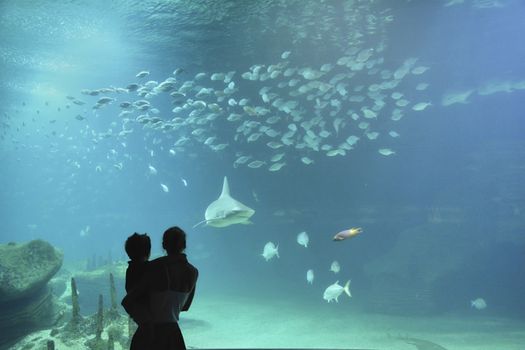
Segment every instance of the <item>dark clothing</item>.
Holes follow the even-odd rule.
[[[148,261],[128,261],[128,267],[126,273],[125,288],[128,293],[134,288],[138,286],[146,271],[147,267]]]
[[[130,350],[185,350],[186,348],[183,336],[179,327],[178,323],[159,323],[161,324],[140,325],[133,336],[131,343]]]
[[[123,300],[122,304],[131,317],[138,321],[139,326],[132,340],[131,350],[180,350],[185,349],[184,341],[178,323],[179,312],[188,310],[192,302],[195,291],[195,287],[198,276],[198,270],[188,262],[185,253],[158,258],[148,263],[144,276],[136,287],[129,291]],[[140,322],[140,315],[135,314],[137,302],[145,295],[149,298],[149,308],[150,316],[147,322]]]
[[[129,293],[133,290],[139,287],[140,283],[144,277],[149,263],[148,261],[128,261],[128,267],[126,271],[126,279],[125,284],[126,292]],[[149,296],[145,293],[137,297],[133,304],[133,311],[128,313],[133,316],[134,319],[137,324],[142,323],[149,322],[150,317],[149,310]]]

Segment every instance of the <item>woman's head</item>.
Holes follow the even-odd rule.
[[[180,228],[175,226],[166,230],[163,235],[163,239],[162,246],[166,251],[169,255],[182,253],[186,247],[186,235],[184,231]]]

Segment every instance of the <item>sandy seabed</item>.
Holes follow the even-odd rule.
[[[525,350],[525,322],[479,315],[467,318],[460,318],[452,316],[430,317],[407,317],[349,312],[344,304],[352,301],[344,299],[338,303],[324,304],[320,301],[306,306],[304,301],[283,300],[273,297],[265,299],[255,297],[202,296],[195,300],[190,312],[182,314],[181,326],[188,348],[326,348],[392,350],[440,350],[435,347],[417,348],[401,339],[406,337],[420,339],[433,342],[448,350]],[[33,342],[33,349],[43,349],[44,339],[50,339],[48,330],[43,330],[28,336],[10,349],[15,350],[24,349],[29,341],[40,338],[41,342]],[[56,340],[55,345],[57,350],[73,349],[78,350],[86,349],[82,340],[74,345],[67,346]],[[116,350],[122,349],[119,343],[114,345]]]
[[[407,317],[372,314],[350,314],[337,307],[349,300],[340,300],[339,305],[333,303],[326,305],[320,302],[306,308],[304,303],[277,300],[273,298],[262,303],[260,298],[235,299],[216,297],[206,297],[196,302],[188,313],[183,315],[181,326],[188,346],[199,348],[334,348],[355,349],[402,350],[417,349],[414,345],[408,344],[400,338],[406,337],[422,339],[438,344],[449,350],[525,350],[525,322],[476,315],[472,318],[444,317]]]

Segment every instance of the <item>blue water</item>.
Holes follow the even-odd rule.
[[[159,237],[166,228],[177,224],[188,232],[188,256],[202,272],[198,290],[204,295],[234,291],[264,297],[264,293],[278,290],[279,297],[322,303],[322,291],[336,280],[352,279],[353,292],[364,297],[342,302],[338,307],[388,313],[377,300],[393,297],[385,291],[424,288],[431,296],[432,308],[418,312],[431,316],[447,312],[477,316],[469,301],[482,296],[487,302],[486,315],[524,319],[525,177],[524,107],[525,51],[521,36],[525,29],[525,5],[520,1],[468,1],[447,7],[448,1],[354,1],[359,14],[375,15],[375,33],[367,33],[365,17],[352,18],[344,2],[213,1],[190,2],[194,7],[168,2],[41,2],[35,6],[11,0],[0,4],[0,164],[0,243],[43,238],[63,251],[67,263],[110,254],[114,260],[126,260],[122,243],[132,232],[149,232],[157,255],[162,254]],[[208,79],[211,73],[235,71],[236,99],[249,98],[252,105],[271,108],[271,114],[247,118],[261,121],[278,112],[260,99],[259,88],[271,85],[289,101],[288,89],[275,88],[285,77],[265,81],[249,81],[240,77],[253,66],[281,63],[280,53],[290,50],[289,67],[318,67],[327,62],[335,65],[334,70],[318,80],[326,82],[343,68],[334,64],[348,47],[348,35],[358,28],[364,36],[357,48],[384,47],[370,58],[384,60],[377,67],[394,71],[409,58],[418,57],[417,65],[431,68],[421,75],[408,74],[397,87],[386,92],[388,102],[370,128],[380,133],[378,140],[369,140],[345,111],[358,109],[367,103],[347,103],[339,114],[347,123],[341,132],[345,137],[334,135],[329,107],[321,113],[336,145],[352,133],[362,139],[344,156],[326,157],[326,152],[286,147],[273,151],[262,142],[246,143],[245,136],[235,137],[238,124],[223,120],[234,110],[225,100],[218,103],[225,111],[217,121],[204,125],[208,136],[216,136],[229,147],[222,151],[213,151],[196,139],[173,157],[168,151],[181,135],[188,135],[197,125],[173,132],[144,128],[132,118],[127,127],[134,132],[123,137],[115,135],[123,128],[118,103],[141,99],[135,94],[103,94],[94,97],[81,94],[80,90],[124,86],[137,81],[135,74],[145,69],[152,73],[145,80],[163,81],[178,67],[185,69],[178,81],[190,80],[201,71],[209,76],[197,84],[207,87],[227,86]],[[204,219],[205,208],[220,195],[223,176],[228,176],[232,196],[255,210],[252,224],[216,228],[191,226]],[[392,122],[392,91],[401,91],[410,102],[401,120]],[[164,92],[150,100],[165,121],[172,118],[170,97]],[[349,95],[354,87],[382,81],[378,75],[368,74],[365,68],[348,81]],[[363,235],[338,244],[330,240],[335,233],[353,226],[363,227]],[[473,90],[467,102],[443,106],[442,97],[451,91]],[[269,162],[259,169],[232,166],[241,153]],[[265,262],[260,255],[266,241],[278,243],[281,257]],[[277,172],[268,172],[270,156],[284,151],[287,165]],[[479,95],[481,87],[499,82],[523,87]],[[300,108],[308,118],[314,116],[314,103],[300,96]],[[311,243],[306,250],[294,241],[300,231],[308,231]],[[98,111],[91,108],[102,95],[118,99]],[[397,314],[417,314],[417,305],[394,308]],[[339,277],[328,271],[331,261],[338,260],[343,268]],[[314,286],[306,286],[305,275],[310,267],[317,273]],[[400,281],[394,270],[412,271],[414,280]],[[412,111],[414,102],[432,102],[425,111]],[[392,148],[397,154],[388,157],[378,154],[378,148]],[[283,121],[271,127],[285,133],[290,121]],[[66,99],[67,94],[87,103],[79,107]],[[415,91],[417,83],[429,83],[426,91]],[[299,160],[306,155],[315,161],[307,166]],[[388,137],[388,130],[397,130],[399,138]],[[153,165],[159,173],[151,176],[147,165]],[[382,23],[380,17],[392,16],[392,21]],[[162,192],[160,183],[168,185],[169,193]],[[99,137],[111,128],[114,135]],[[89,225],[88,235],[79,234]],[[113,167],[122,161],[122,171]]]

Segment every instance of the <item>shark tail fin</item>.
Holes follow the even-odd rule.
[[[349,287],[350,286],[350,282],[352,281],[348,280],[345,285],[344,288],[344,292],[350,297],[352,297]]]

